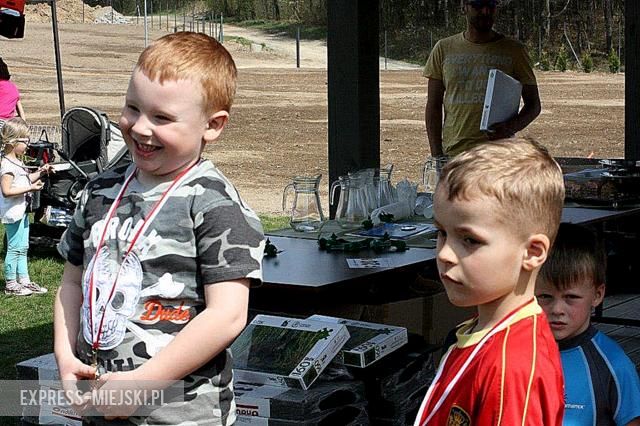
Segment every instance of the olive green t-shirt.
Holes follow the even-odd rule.
[[[536,80],[527,51],[521,42],[502,36],[494,41],[486,43],[474,43],[465,39],[462,32],[453,36],[440,40],[434,47],[427,61],[423,75],[428,78],[442,80],[445,89],[444,100],[443,149],[445,154],[452,156],[468,149],[477,144],[488,140],[484,132],[480,131],[480,125],[489,69],[496,68],[515,78],[524,85],[537,85]]]

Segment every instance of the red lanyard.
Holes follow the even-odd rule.
[[[94,339],[93,314],[93,305],[94,273],[99,254],[104,242],[109,225],[122,199],[129,184],[138,171],[136,167],[126,179],[121,189],[108,212],[107,217],[103,225],[103,231],[94,255],[89,284],[89,324],[91,331],[93,352],[99,350],[100,341],[100,337],[106,312],[106,307],[110,302],[115,292],[118,280],[124,260],[133,249],[139,237],[147,228],[165,202],[169,194],[173,192],[182,182],[189,171],[201,161],[197,161],[181,172],[174,179],[168,188],[162,194],[160,198],[153,206],[146,218],[143,219],[143,224],[135,234],[123,256],[123,260],[120,264],[110,292],[102,313],[98,330]]]

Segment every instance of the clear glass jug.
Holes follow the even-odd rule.
[[[394,193],[394,189],[391,184],[390,180],[389,175],[382,173],[377,178],[376,183],[378,206],[379,207],[385,206],[396,202],[396,198]]]
[[[361,226],[363,221],[367,219],[369,214],[367,203],[366,191],[363,177],[355,174],[350,176],[340,176],[338,180],[332,183],[330,193],[331,191],[330,204],[335,206],[336,190],[340,186],[340,193],[335,218],[342,228],[356,228]]]
[[[360,179],[364,190],[365,204],[368,214],[375,210],[379,205],[377,193],[375,185],[376,173],[379,169],[371,168],[365,168],[367,169],[362,169],[355,172],[349,172],[348,175],[351,178],[356,178]]]
[[[284,188],[282,205],[283,211],[287,211],[287,195],[290,190],[294,191],[293,201],[290,207],[290,225],[294,230],[304,232],[311,232],[319,230],[322,224],[325,219],[322,210],[319,195],[319,185],[322,175],[321,174],[312,177],[298,176],[294,177],[292,182]]]
[[[437,158],[429,158],[425,163],[423,169],[423,184],[425,188],[425,192],[433,194],[435,190],[442,168],[446,165],[447,159],[443,157]]]

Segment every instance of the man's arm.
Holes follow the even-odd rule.
[[[491,140],[501,139],[510,137],[527,127],[541,112],[541,106],[538,88],[536,85],[523,85],[522,91],[523,107],[515,117],[502,123],[497,123],[490,127],[492,131],[487,133],[488,138]]]
[[[428,78],[428,90],[427,101],[425,109],[425,122],[430,149],[432,157],[439,157],[444,155],[442,143],[443,111],[443,103],[445,88],[442,80]]]

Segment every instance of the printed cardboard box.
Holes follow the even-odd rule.
[[[408,344],[404,346],[367,369],[350,369],[355,378],[365,383],[366,397],[370,405],[377,405],[381,403],[404,401],[419,388],[431,383],[435,374],[435,365],[434,358],[439,348],[425,343],[421,336],[414,334],[410,334]]]
[[[376,323],[359,321],[321,315],[313,315],[307,319],[341,324],[345,325],[349,332],[350,338],[340,352],[341,361],[346,365],[350,366],[363,368],[368,366],[406,344],[408,340],[406,328]]]
[[[56,361],[53,353],[42,355],[16,364],[17,378],[20,380],[38,380],[42,384],[55,388],[60,389],[62,388],[60,383],[59,374]]]
[[[234,378],[239,381],[297,388],[308,389],[348,340],[349,336],[346,326],[340,324],[268,315],[257,315],[234,342],[231,347],[234,359]]]
[[[362,381],[329,381],[318,380],[311,389],[307,390],[286,388],[275,386],[234,381],[234,392],[236,399],[236,411],[239,416],[270,418],[301,421],[319,417],[326,413],[342,406],[358,403],[365,401],[365,390]]]
[[[238,415],[235,424],[237,426],[251,425],[268,426],[324,426],[331,425],[358,426],[370,424],[368,414],[364,403],[347,405],[330,410],[318,417],[301,420],[291,420],[271,418],[267,418],[255,416]]]
[[[27,406],[23,407],[23,413],[22,420],[24,424],[41,425],[82,426],[82,419],[80,415],[74,411],[72,407],[68,406],[43,404],[39,406]],[[58,389],[50,388],[46,386],[41,386],[40,389],[44,391],[59,391]]]

